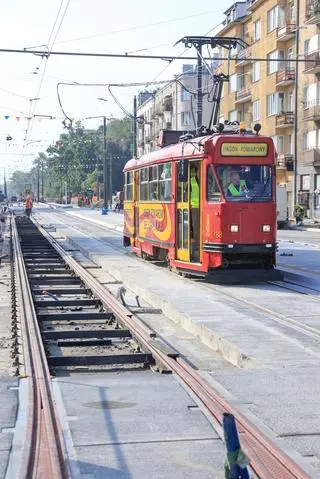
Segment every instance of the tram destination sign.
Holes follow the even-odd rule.
[[[252,143],[246,142],[240,143],[226,142],[221,145],[221,156],[238,156],[242,157],[247,156],[254,156],[263,157],[267,156],[268,152],[268,143]]]

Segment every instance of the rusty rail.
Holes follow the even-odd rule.
[[[50,374],[33,303],[32,296],[22,255],[15,221],[12,217],[12,240],[15,276],[21,326],[22,346],[25,373],[28,383],[28,411],[26,433],[23,449],[23,456],[18,477],[22,479],[67,479],[71,477],[62,432],[54,403]]]
[[[202,377],[197,371],[181,358],[171,358],[157,346],[157,342],[154,338],[154,332],[145,325],[128,309],[124,306],[109,292],[87,271],[68,254],[63,249],[40,225],[33,220],[43,234],[54,247],[64,260],[81,278],[87,287],[99,298],[106,308],[113,312],[117,320],[130,329],[135,338],[143,347],[151,352],[155,360],[159,362],[177,374],[181,379],[194,393],[212,418],[221,426],[223,413],[228,412],[234,415],[241,437],[242,448],[250,459],[250,465],[259,478],[266,479],[311,479],[309,475],[290,457],[275,444],[238,410],[231,405],[208,383]]]

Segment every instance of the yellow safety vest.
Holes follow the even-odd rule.
[[[191,177],[191,199],[190,197],[191,203],[191,208],[199,208],[200,202],[200,191],[198,183],[195,177]]]
[[[240,180],[240,185],[239,190],[234,186],[236,185],[230,184],[228,188],[228,189],[232,196],[239,196],[243,194],[242,186],[246,187],[246,183],[245,180]]]

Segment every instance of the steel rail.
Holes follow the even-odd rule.
[[[228,412],[234,415],[239,426],[243,448],[250,459],[250,464],[255,473],[262,479],[310,479],[311,477],[290,457],[275,444],[238,410],[228,403],[212,386],[207,383],[197,371],[181,358],[171,358],[157,346],[157,342],[153,338],[154,332],[146,326],[128,309],[124,306],[108,291],[87,271],[62,248],[55,239],[44,230],[36,221],[32,220],[65,261],[79,276],[85,284],[101,301],[106,308],[112,311],[118,321],[125,325],[130,330],[137,341],[151,352],[155,360],[161,363],[177,374],[197,397],[211,417],[220,425],[222,424],[222,413]]]
[[[26,377],[29,383],[27,424],[23,450],[23,456],[18,477],[22,479],[67,479],[71,477],[67,459],[67,455],[62,432],[54,402],[50,374],[32,299],[32,295],[23,259],[16,224],[12,216],[12,241],[14,260],[21,326],[23,357]]]

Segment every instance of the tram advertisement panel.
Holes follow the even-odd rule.
[[[145,203],[139,205],[139,238],[141,239],[150,240],[159,243],[173,244],[174,242],[173,228],[174,222],[172,221],[173,213],[172,205],[166,204]]]
[[[134,232],[134,203],[132,202],[124,202],[124,233],[128,235],[129,236],[133,236]]]

